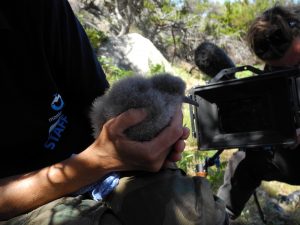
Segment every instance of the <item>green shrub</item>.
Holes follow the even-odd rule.
[[[85,30],[90,41],[94,49],[98,49],[101,43],[107,40],[108,38],[102,31],[87,27],[86,29],[85,27]]]
[[[153,74],[161,73],[165,72],[165,68],[164,65],[160,64],[150,64],[150,75],[155,75]]]
[[[124,77],[131,76],[133,75],[133,71],[129,70],[122,69],[116,66],[112,63],[112,59],[102,56],[98,58],[98,59],[101,64],[102,67],[110,84]]]

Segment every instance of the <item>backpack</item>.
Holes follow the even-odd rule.
[[[107,204],[118,217],[124,225],[221,225],[228,224],[227,217],[225,210],[225,206],[222,200],[218,198],[213,194],[209,183],[206,178],[195,176],[188,176],[180,169],[164,169],[156,173],[146,172],[124,173],[117,187],[106,199]]]

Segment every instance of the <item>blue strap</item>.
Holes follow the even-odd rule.
[[[110,192],[114,190],[114,188],[118,185],[120,177],[120,174],[116,172],[112,172],[99,181],[95,183],[81,189],[74,194],[77,195],[89,193],[94,200],[96,201],[100,201],[107,196]]]

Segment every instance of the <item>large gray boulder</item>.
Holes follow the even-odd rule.
[[[113,64],[122,69],[131,70],[135,73],[142,75],[148,75],[150,72],[152,67],[159,65],[161,65],[165,72],[174,73],[171,65],[161,53],[153,44],[150,40],[137,33],[131,33],[118,37],[110,37],[108,41],[103,44],[98,50],[97,55],[99,56],[106,57],[111,59]]]

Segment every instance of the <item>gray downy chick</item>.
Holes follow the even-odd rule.
[[[147,78],[138,75],[121,79],[112,85],[104,95],[95,99],[91,108],[90,117],[93,130],[93,136],[96,138],[99,134],[105,122],[113,117],[114,117],[131,108],[145,108],[148,114],[145,120],[135,126],[128,128],[125,132],[128,138],[137,141],[148,141],[155,137],[162,129],[168,125],[178,106],[180,106],[184,102],[192,103],[192,100],[184,96],[186,85],[184,81],[180,78],[167,73],[161,73]]]

